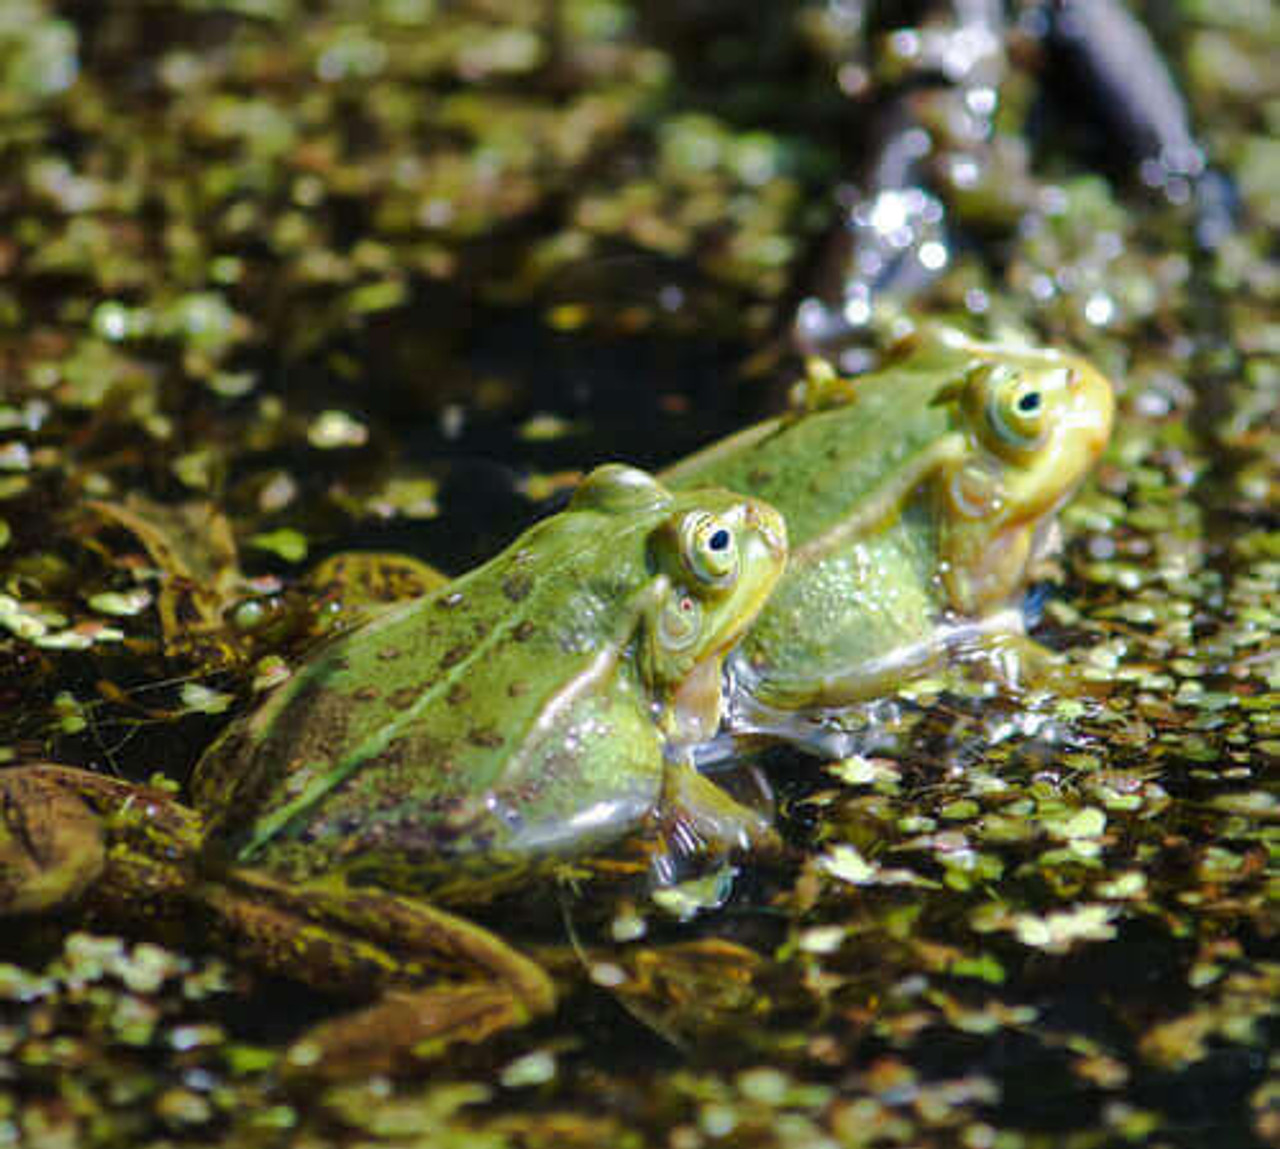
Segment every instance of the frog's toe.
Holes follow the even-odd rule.
[[[38,913],[73,901],[98,879],[105,865],[105,845],[100,818],[76,795],[66,789],[39,767],[17,767],[0,772],[0,914]]]
[[[739,802],[716,784],[687,765],[669,766],[664,788],[661,822],[662,835],[668,847],[683,855],[709,855],[716,858],[739,853],[777,850],[780,842],[769,815]]]
[[[1075,664],[1063,655],[1043,646],[1028,636],[1009,633],[994,636],[975,661],[981,672],[1008,693],[1023,694],[1042,691],[1059,696],[1070,696],[1086,692],[1089,686]]]

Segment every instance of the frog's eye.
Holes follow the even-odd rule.
[[[689,572],[701,582],[713,588],[723,588],[730,584],[737,575],[739,557],[737,535],[731,524],[719,516],[706,512],[694,512],[684,519],[681,530],[682,555]]]
[[[985,381],[988,389],[986,407],[987,420],[992,430],[1000,441],[1016,449],[1027,449],[1037,446],[1042,442],[1047,424],[1047,406],[1044,393],[1039,384],[1015,371],[994,369]]]
[[[682,593],[674,596],[666,603],[658,618],[658,641],[668,651],[678,652],[687,649],[697,640],[702,628],[702,608],[699,602],[690,595]]]

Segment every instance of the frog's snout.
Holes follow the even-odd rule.
[[[1077,363],[1071,377],[1072,405],[1074,409],[1074,427],[1084,445],[1091,464],[1101,455],[1111,436],[1115,404],[1113,388],[1108,379],[1088,363]]]

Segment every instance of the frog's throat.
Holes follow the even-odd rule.
[[[1057,516],[1079,488],[1081,479],[1061,491],[1053,501],[1006,520],[993,531],[989,523],[959,524],[949,518],[944,526],[941,550],[944,557],[943,580],[951,608],[965,615],[985,614],[1009,604],[1034,576],[1035,568],[1062,545]]]
[[[709,741],[718,730],[724,707],[724,692],[722,682],[722,671],[726,651],[721,651],[700,660],[678,686],[671,699],[664,723],[668,740],[681,746],[686,746]]]
[[[743,611],[734,612],[743,621],[719,636],[719,641],[692,664],[686,672],[667,684],[665,703],[660,708],[658,722],[665,741],[682,746],[690,745],[710,739],[718,728],[724,706],[722,670],[726,656],[746,630],[746,622],[754,619],[772,587],[770,582]],[[669,589],[670,581],[663,577],[661,583]],[[654,608],[661,601],[655,596]]]
[[[811,538],[802,545],[792,550],[789,563],[792,567],[817,563],[888,522],[895,517],[914,490],[939,471],[957,463],[964,458],[968,448],[964,434],[955,432],[944,435],[907,462],[896,475],[883,483],[861,502],[859,508],[841,519],[836,526]]]
[[[673,686],[660,713],[659,725],[668,747],[678,753],[684,748],[709,741],[717,733],[725,708],[724,667],[726,660],[760,612],[777,582],[776,577],[762,580],[733,613],[736,623],[722,632],[713,647],[703,654]]]

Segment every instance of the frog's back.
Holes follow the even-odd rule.
[[[291,682],[210,749],[193,780],[193,800],[211,814],[215,833],[239,860],[305,875],[352,862],[386,871],[450,865],[468,857],[489,863],[582,843],[581,828],[569,824],[593,793],[608,809],[601,817],[602,836],[638,817],[656,800],[661,754],[639,687],[622,652],[632,612],[624,600],[636,587],[644,554],[635,527],[578,513],[550,518],[489,564],[334,641],[299,669]],[[601,740],[604,746],[592,754],[574,753],[583,738]],[[597,559],[607,545],[611,561]]]
[[[876,494],[886,481],[910,468],[912,461],[937,444],[953,424],[950,407],[933,401],[954,376],[933,361],[915,368],[909,363],[851,381],[841,401],[824,410],[806,411],[782,416],[718,443],[664,473],[663,479],[675,489],[715,484],[769,501],[786,515],[791,545],[798,551]]]

